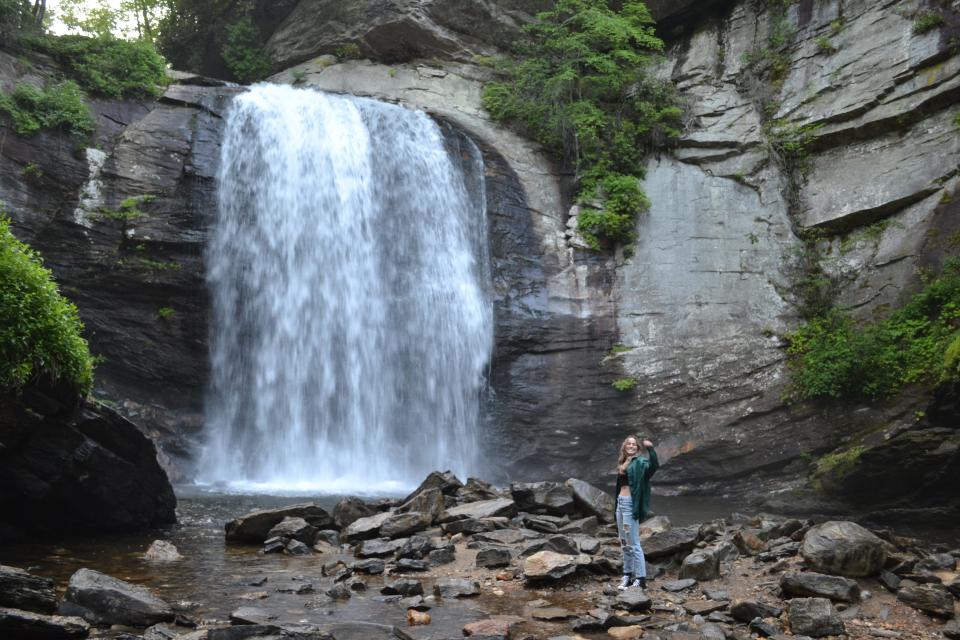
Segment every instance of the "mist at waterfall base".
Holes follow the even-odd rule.
[[[424,113],[375,101],[273,85],[257,85],[235,99],[227,118],[218,179],[219,201],[207,257],[213,311],[211,341],[211,379],[206,408],[207,441],[201,454],[197,482],[230,491],[282,493],[387,494],[410,490],[431,471],[451,469],[460,477],[484,474],[479,450],[480,398],[492,347],[492,311],[486,289],[489,282],[483,188],[468,189],[468,180],[482,180],[483,164],[477,148],[467,142],[455,161],[438,125]]]

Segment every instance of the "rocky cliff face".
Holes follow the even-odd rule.
[[[267,45],[279,67],[299,62],[271,80],[375,97],[422,108],[476,141],[485,154],[497,327],[489,406],[490,456],[512,479],[577,476],[603,481],[619,441],[631,431],[655,439],[666,462],[657,477],[660,491],[770,496],[782,507],[798,500],[790,491],[811,485],[811,460],[835,451],[863,453],[842,478],[817,478],[826,490],[863,498],[863,487],[907,449],[932,470],[912,495],[879,492],[878,501],[928,496],[957,475],[959,449],[955,393],[916,390],[891,403],[786,405],[782,399],[788,379],[781,335],[798,325],[798,257],[811,250],[837,288],[837,303],[867,319],[901,302],[921,285],[916,269],[939,266],[960,223],[957,208],[960,135],[954,121],[960,81],[957,3],[839,1],[654,3],[669,48],[660,72],[676,84],[689,113],[689,127],[677,147],[650,158],[645,186],[653,207],[638,223],[638,240],[631,257],[598,255],[581,249],[573,232],[566,177],[532,145],[489,121],[479,103],[487,69],[472,63],[474,55],[497,51],[542,3],[531,1],[338,2],[302,0]],[[99,105],[104,158],[87,151],[88,162],[53,137],[10,142],[3,148],[3,191],[23,235],[43,252],[81,308],[95,348],[108,357],[100,372],[102,390],[148,421],[169,454],[184,454],[183,438],[199,430],[205,359],[202,248],[212,197],[220,115],[233,89],[174,84],[157,104]],[[108,208],[131,196],[156,195],[137,220],[97,219],[94,204],[75,209],[83,186]],[[63,157],[45,184],[32,186],[15,172],[44,148]],[[356,44],[369,60],[339,62],[326,54],[347,43]],[[945,23],[921,34],[914,26],[919,15],[938,10]],[[617,392],[610,383],[628,375],[639,382],[632,391]],[[802,138],[802,154],[784,155],[783,142]],[[778,50],[771,41],[786,29],[791,45]],[[99,193],[87,179],[100,172]]]

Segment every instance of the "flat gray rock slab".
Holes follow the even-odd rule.
[[[145,587],[132,584],[96,571],[84,568],[77,571],[70,579],[64,600],[90,612],[97,621],[141,627],[147,627],[160,622],[172,621],[175,615],[169,605]]]
[[[81,618],[64,616],[48,615],[8,608],[0,608],[0,637],[12,639],[71,640],[75,638],[86,638],[90,628],[89,624]]]

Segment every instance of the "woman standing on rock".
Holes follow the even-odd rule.
[[[643,440],[642,445],[636,436],[628,436],[623,442],[620,448],[617,471],[615,516],[623,553],[623,578],[617,588],[624,589],[631,587],[646,588],[646,568],[644,554],[640,544],[639,533],[639,525],[646,517],[649,509],[650,495],[650,479],[659,467],[658,457],[651,441]]]

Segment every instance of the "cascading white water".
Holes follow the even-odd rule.
[[[469,195],[464,176],[451,159],[438,125],[423,113],[373,101],[281,86],[258,85],[236,99],[228,115],[219,176],[219,206],[208,253],[208,277],[213,297],[211,385],[207,405],[208,442],[201,457],[199,479],[244,489],[362,493],[403,489],[420,481],[430,470],[451,469],[461,475],[479,473],[478,445],[479,401],[492,345],[492,310],[487,296],[485,204]],[[472,146],[469,160],[482,177],[480,153]]]

